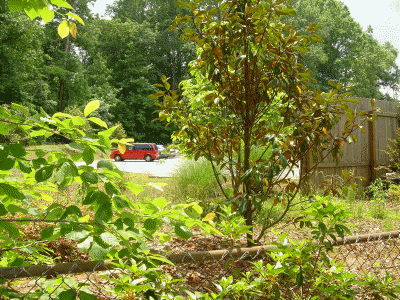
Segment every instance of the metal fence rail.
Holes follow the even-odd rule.
[[[20,295],[45,295],[45,299],[57,299],[57,288],[73,288],[80,293],[91,292],[98,296],[98,299],[115,299],[115,295],[107,291],[108,287],[111,291],[114,285],[101,275],[107,274],[117,276],[119,271],[114,268],[113,261],[107,261],[91,262],[81,262],[65,263],[54,265],[41,265],[21,267],[0,268],[0,288],[6,288]],[[400,231],[393,231],[367,235],[352,236],[336,240],[331,257],[337,261],[344,263],[348,271],[358,275],[370,274],[383,275],[387,272],[394,278],[400,280]],[[201,287],[201,282],[211,283],[223,277],[231,274],[239,266],[241,271],[251,268],[250,260],[258,259],[265,256],[265,251],[275,246],[263,246],[222,250],[179,253],[167,256],[169,260],[178,265],[178,267],[165,266],[164,270],[174,276],[186,279],[187,284],[193,289]],[[180,264],[186,264],[185,269],[179,268]],[[206,263],[207,268],[198,268]],[[1,294],[0,299],[6,299]]]

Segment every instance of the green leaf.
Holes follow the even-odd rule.
[[[9,170],[13,168],[15,163],[15,159],[11,158],[7,158],[1,161],[0,162],[0,170]]]
[[[24,200],[25,199],[25,195],[18,190],[17,188],[10,185],[6,183],[0,183],[0,194],[6,195],[15,199],[22,200]]]
[[[111,182],[106,182],[104,185],[105,190],[107,194],[111,196],[116,195],[120,193],[116,186]]]
[[[14,238],[19,237],[19,231],[14,224],[10,223],[11,222],[0,221],[0,227],[4,229],[8,233],[10,237]]]
[[[68,36],[69,34],[69,24],[67,20],[64,20],[59,24],[58,29],[58,33],[61,38],[64,38]]]
[[[87,292],[81,290],[80,292],[79,290],[79,296],[80,300],[96,300],[98,299],[95,295],[87,293]]]
[[[99,222],[100,223],[105,223],[109,222],[112,218],[113,213],[112,211],[112,207],[111,203],[103,203],[97,210],[95,214],[95,220]]]
[[[117,125],[113,127],[103,131],[98,132],[99,135],[102,135],[109,138],[119,126],[120,125]]]
[[[84,25],[84,20],[83,22],[82,18],[75,14],[71,13],[67,13],[67,15],[74,19],[83,25]]]
[[[66,208],[64,213],[63,214],[60,219],[64,219],[70,215],[77,215],[78,217],[82,217],[82,213],[80,209],[76,206],[75,205],[71,205]]]
[[[110,201],[109,197],[103,192],[97,190],[88,193],[82,203],[84,205],[89,205],[93,203],[94,202],[102,203],[106,203]]]
[[[82,157],[86,164],[89,165],[94,162],[94,150],[89,147],[85,147],[84,151],[83,152]]]
[[[3,216],[7,214],[8,212],[4,205],[5,204],[0,203],[0,216]]]
[[[22,157],[26,156],[27,153],[23,146],[20,144],[10,144],[9,146],[9,150],[13,156],[18,157]]]
[[[297,275],[296,280],[296,285],[299,287],[303,285],[304,277],[303,278],[303,273],[300,269],[300,271]]]
[[[68,289],[70,290],[65,290],[63,291],[58,295],[58,299],[61,300],[75,300],[77,295],[76,291],[73,289]]]
[[[97,165],[97,169],[101,169],[100,168],[112,170],[115,168],[113,164],[109,161],[105,160],[101,160],[99,161],[98,161]]]
[[[75,230],[66,234],[65,237],[72,240],[77,241],[82,241],[86,239],[89,236],[90,232],[85,230]]]
[[[98,178],[96,173],[90,172],[83,172],[80,176],[82,180],[82,181],[87,182],[93,184],[97,184],[98,182]]]
[[[35,149],[37,150],[33,150],[35,151],[35,156],[36,154],[37,158],[43,158],[46,154],[46,152],[41,149]]]
[[[54,231],[54,227],[52,226],[50,226],[45,228],[41,231],[40,235],[40,239],[42,240],[46,240],[50,238],[52,236],[53,236]]]
[[[114,235],[108,232],[105,232],[101,234],[100,237],[103,242],[110,246],[112,246],[116,247],[120,245],[119,239]]]
[[[115,196],[113,199],[114,205],[119,211],[124,210],[122,209],[128,208],[130,207],[129,203],[123,197],[119,196]]]
[[[40,15],[44,22],[45,23],[47,23],[53,20],[54,16],[54,10],[51,9],[51,10],[45,7],[45,8],[41,10],[41,14]]]
[[[49,136],[53,135],[52,133],[46,130],[42,129],[39,130],[31,131],[29,134],[30,137],[47,136]]]
[[[184,239],[188,239],[193,236],[192,232],[185,226],[182,224],[176,224],[174,230],[175,234],[179,237]]]
[[[107,124],[105,122],[98,118],[93,117],[89,117],[91,118],[88,118],[88,120],[104,128],[108,128]]]
[[[47,180],[52,177],[54,168],[56,168],[53,166],[46,166],[36,171],[35,176],[36,181],[38,182],[42,182]]]
[[[67,1],[63,0],[51,0],[51,2],[52,4],[57,6],[62,7],[69,9],[73,9],[73,8]]]
[[[92,259],[97,261],[101,261],[107,259],[108,255],[109,252],[111,248],[106,249],[102,247],[98,244],[96,242],[92,242],[91,248],[89,250],[89,254]]]
[[[13,124],[9,124],[3,123],[2,124],[0,127],[0,134],[3,135],[8,135],[10,130],[14,129],[17,126]]]
[[[131,192],[137,196],[139,194],[144,191],[144,190],[143,186],[137,184],[131,183],[133,182],[128,182],[126,185],[126,186]]]
[[[32,168],[25,162],[20,160],[18,162],[19,169],[24,173],[28,174],[32,172]]]
[[[43,165],[47,163],[47,162],[44,158],[40,157],[40,158],[32,160],[32,164],[34,169],[38,169]]]
[[[167,201],[164,197],[160,197],[155,199],[151,202],[161,210],[165,208],[168,203]]]
[[[172,239],[171,235],[163,233],[160,233],[158,239],[158,241],[162,244],[163,244],[172,240]]]
[[[16,103],[12,103],[11,106],[12,108],[21,112],[26,115],[29,115],[29,110],[25,107],[21,105]]]
[[[151,232],[155,232],[157,229],[159,222],[159,220],[153,218],[149,218],[145,220],[144,224],[144,228],[149,231]]]
[[[86,106],[84,110],[84,116],[86,117],[92,113],[94,111],[98,109],[100,105],[100,101],[99,100],[96,100],[89,102]]]

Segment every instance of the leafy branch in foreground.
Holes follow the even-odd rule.
[[[136,197],[145,189],[141,186],[125,180],[123,172],[119,171],[113,163],[107,160],[94,161],[95,150],[108,154],[112,143],[118,143],[122,152],[130,139],[118,140],[109,138],[118,126],[110,128],[101,120],[90,115],[99,108],[99,101],[92,101],[86,105],[83,117],[58,112],[51,117],[43,111],[31,116],[26,108],[16,104],[12,104],[12,111],[6,106],[0,107],[0,134],[5,135],[17,128],[33,139],[41,136],[48,137],[55,134],[60,135],[69,141],[69,152],[36,150],[33,158],[28,158],[26,150],[19,144],[3,144],[0,148],[0,267],[19,266],[30,262],[51,263],[53,258],[46,255],[46,243],[62,238],[75,241],[80,250],[88,253],[93,260],[101,260],[113,258],[129,262],[134,266],[153,268],[157,275],[146,283],[134,282],[142,273],[134,274],[130,280],[131,285],[135,287],[139,296],[148,289],[156,293],[161,284],[157,283],[162,277],[157,267],[160,261],[166,261],[163,257],[150,252],[150,243],[164,243],[172,240],[172,235],[185,239],[190,238],[193,234],[191,230],[193,226],[208,233],[219,232],[201,219],[202,209],[197,203],[173,205],[163,198],[143,199]],[[61,189],[79,190],[72,201],[61,199],[57,196]],[[29,237],[26,230],[31,224],[35,224],[40,230],[36,238]],[[104,129],[95,134],[86,130],[88,122],[95,123]],[[77,292],[67,286],[71,293]],[[129,273],[133,270],[128,269],[123,272]]]
[[[58,29],[58,33],[61,38],[66,38],[70,33],[75,39],[77,32],[77,26],[74,20],[84,25],[84,22],[81,17],[71,12],[63,13],[59,12],[59,9],[62,8],[67,9],[72,11],[73,7],[65,0],[8,0],[8,7],[11,13],[19,12],[20,11],[24,11],[29,17],[32,20],[38,17],[42,19],[44,23],[51,22],[54,18],[55,14],[60,15],[64,20],[59,24]]]

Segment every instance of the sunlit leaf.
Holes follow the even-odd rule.
[[[66,20],[64,20],[59,24],[58,29],[58,33],[61,38],[64,38],[68,36],[69,34],[69,22]]]

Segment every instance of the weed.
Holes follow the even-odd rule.
[[[218,195],[219,188],[210,163],[205,159],[200,159],[196,161],[187,160],[176,170],[173,176],[171,195],[174,199],[183,202],[189,198],[204,201]]]

